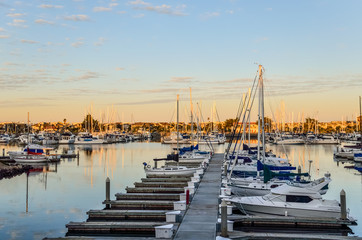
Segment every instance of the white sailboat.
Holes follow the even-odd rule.
[[[27,139],[28,144],[24,150],[20,152],[15,151],[13,152],[9,152],[10,157],[14,160],[19,163],[34,163],[45,162],[49,161],[47,156],[44,154],[43,147],[36,145],[31,145],[30,131],[29,116],[29,111],[28,114],[28,141]]]
[[[198,170],[202,170],[202,167],[196,168],[189,168],[182,166],[163,167],[161,168],[153,168],[145,163],[144,162],[144,167],[146,175],[186,175],[194,173]],[[179,122],[179,116],[178,112],[179,106],[179,95],[177,95],[177,126],[176,124],[177,135],[179,132],[178,128]],[[178,153],[179,149],[179,141],[177,140],[176,142],[177,146],[176,150],[177,154],[174,155],[177,159],[174,160],[179,161],[179,157]],[[185,158],[184,161],[189,161],[189,160],[185,160],[187,158]]]

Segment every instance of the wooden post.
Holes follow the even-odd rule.
[[[222,200],[221,207],[221,237],[228,237],[227,230],[227,205],[225,201],[226,200]]]
[[[186,205],[189,205],[190,201],[190,192],[188,188],[186,191]]]
[[[3,156],[5,156],[5,149],[3,147]]]
[[[346,220],[347,218],[346,202],[346,194],[344,190],[342,188],[342,191],[340,193],[340,198],[341,214],[341,218],[342,220]]]
[[[110,197],[110,181],[109,177],[107,177],[106,182],[106,209],[110,209],[110,203],[109,205]]]
[[[298,169],[298,174],[301,174],[301,166],[299,164]]]
[[[154,161],[154,165],[156,169],[157,167],[157,161]]]
[[[226,178],[227,174],[227,164],[225,164],[224,167],[224,173],[223,173]]]

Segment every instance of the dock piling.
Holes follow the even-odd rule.
[[[299,164],[298,169],[298,174],[301,174],[301,166]]]
[[[3,147],[3,156],[5,156],[5,149]]]
[[[346,194],[344,190],[342,189],[340,193],[340,197],[341,213],[341,218],[342,220],[346,220],[347,218],[346,202]]]
[[[190,192],[188,188],[186,191],[186,205],[189,205],[190,201]]]
[[[106,182],[106,202],[105,200],[106,204],[106,209],[110,209],[110,203],[109,205],[110,199],[110,181],[109,177],[107,177]]]
[[[227,174],[227,164],[224,165],[224,170],[223,174],[226,178]]]
[[[227,205],[225,201],[226,200],[222,200],[221,207],[221,237],[228,237],[227,230]]]

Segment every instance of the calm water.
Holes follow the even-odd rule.
[[[131,186],[145,176],[142,163],[146,162],[153,163],[152,159],[165,156],[171,151],[171,146],[158,143],[134,143],[80,147],[75,146],[76,152],[79,148],[80,156],[79,161],[75,159],[65,159],[56,165],[50,165],[48,169],[39,167],[39,171],[30,173],[28,177],[24,174],[10,179],[4,179],[0,181],[0,239],[41,239],[45,237],[64,237],[66,232],[65,224],[71,221],[85,221],[87,217],[86,212],[91,209],[103,209],[102,202],[105,198],[105,179],[109,176],[111,180],[111,199],[118,192],[125,192],[126,186]],[[347,207],[351,210],[351,215],[359,220],[362,225],[362,177],[356,170],[343,168],[349,163],[338,165],[333,159],[333,146],[296,146],[290,147],[270,146],[279,156],[287,154],[295,166],[301,165],[304,172],[308,171],[309,165],[308,160],[312,158],[311,170],[312,178],[322,177],[327,171],[331,173],[332,181],[328,192],[324,198],[339,200],[339,194],[342,188],[347,192]],[[362,236],[362,226],[351,227],[357,236]],[[27,179],[28,181],[28,211],[26,211],[26,193]],[[223,146],[216,146],[216,152],[223,152]],[[8,150],[19,148],[10,146],[0,146]],[[58,152],[70,146],[60,146]]]

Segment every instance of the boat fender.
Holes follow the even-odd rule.
[[[147,165],[147,168],[151,168],[151,165]]]

